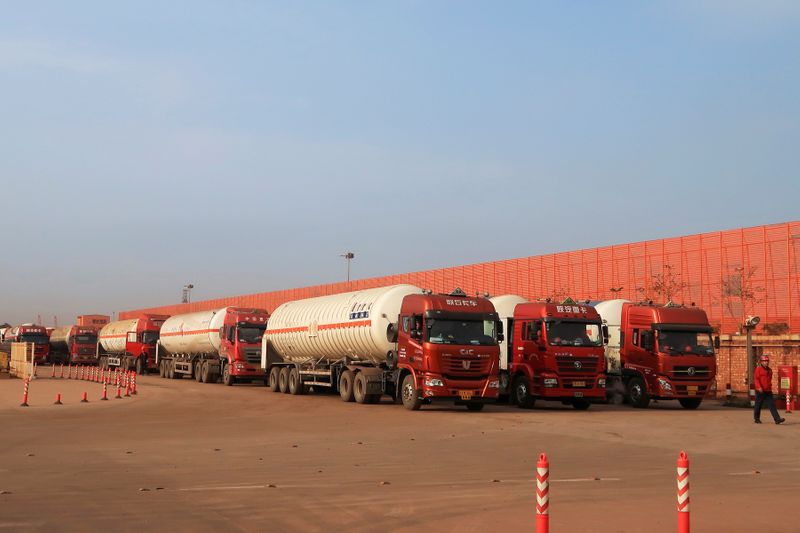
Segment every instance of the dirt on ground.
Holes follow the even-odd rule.
[[[496,404],[479,413],[443,405],[410,412],[386,399],[379,405],[345,404],[335,395],[321,393],[294,396],[271,392],[261,384],[227,386],[147,376],[138,378],[138,394],[129,398],[101,400],[101,384],[48,377],[47,369],[30,386],[29,408],[21,407],[22,380],[0,378],[0,531],[140,530],[205,531],[231,530],[252,531],[533,531],[535,522],[535,465],[540,452],[547,452],[551,467],[551,531],[651,532],[676,531],[676,458],[685,449],[690,459],[691,520],[695,531],[800,531],[800,453],[800,414],[787,414],[787,424],[776,426],[765,412],[762,425],[753,425],[752,412],[706,402],[696,411],[686,411],[673,402],[660,402],[645,411],[623,406],[596,405],[584,413],[556,403],[538,404],[531,412]],[[52,404],[60,391],[63,405]],[[90,402],[79,403],[84,390]]]

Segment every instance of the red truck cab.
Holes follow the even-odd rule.
[[[522,408],[532,408],[537,399],[559,401],[580,410],[588,409],[592,402],[605,399],[604,329],[599,315],[593,307],[576,303],[569,298],[561,304],[546,302],[528,302],[519,296],[503,295],[492,299],[507,332],[507,342],[501,344],[501,394],[508,395],[511,402]]]
[[[49,348],[49,337],[45,327],[31,324],[24,324],[8,330],[4,338],[4,342],[9,343],[14,342],[29,343],[33,344],[34,362],[37,364],[48,363],[50,351]]]
[[[94,327],[80,326],[73,326],[70,336],[72,341],[69,347],[70,361],[73,364],[92,364],[96,363],[96,357],[98,337],[97,331]]]
[[[453,402],[457,405],[466,405],[469,410],[480,410],[486,402],[494,402],[498,396],[499,320],[492,303],[487,298],[467,296],[457,289],[449,295],[413,294],[403,297],[397,329],[397,359],[399,394],[405,406],[410,409],[418,409],[421,405],[439,401]]]
[[[634,407],[646,408],[652,399],[662,400],[677,399],[684,408],[696,409],[709,391],[716,374],[715,346],[718,346],[718,337],[712,338],[713,331],[704,310],[693,306],[689,307],[674,304],[656,305],[649,302],[638,304],[621,300],[612,300],[595,305],[603,318],[607,322],[611,338],[606,355],[609,394],[622,395]]]
[[[231,385],[237,381],[265,380],[265,372],[261,365],[262,339],[270,313],[263,309],[230,307],[224,315],[224,321],[220,331],[220,343],[219,350],[220,358],[226,362],[222,371],[223,384]]]
[[[169,315],[142,314],[138,319],[136,330],[127,332],[125,349],[126,355],[126,364],[122,366],[129,368],[133,368],[140,374],[144,374],[149,370],[153,370],[157,369],[156,362],[156,345],[159,338],[161,326]]]

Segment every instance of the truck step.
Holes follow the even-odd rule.
[[[332,372],[328,370],[301,370],[299,371],[300,375],[308,375],[325,376],[329,376]]]
[[[318,386],[331,387],[331,383],[327,382],[309,381],[304,381],[303,384],[306,385]]]

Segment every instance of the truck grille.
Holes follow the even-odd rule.
[[[688,395],[688,385],[676,385],[676,393],[679,395]],[[695,395],[696,396],[700,397],[705,395],[707,389],[707,385],[697,385],[697,391]]]
[[[678,380],[707,380],[710,375],[710,368],[707,366],[675,366],[671,374],[671,378]]]
[[[96,352],[96,350],[92,348],[88,347],[86,348],[79,348],[78,351],[78,355],[84,355],[82,356],[90,355],[94,355]]]
[[[442,357],[442,373],[455,378],[460,377],[465,378],[488,375],[491,364],[491,358],[483,358],[476,355],[460,355],[456,356],[445,353]]]
[[[256,364],[261,365],[261,348],[244,348],[244,355],[247,362],[251,364]]]
[[[585,356],[581,357],[565,356],[557,356],[556,360],[558,372],[561,374],[567,374],[571,373],[575,374],[582,373],[593,373],[597,371],[599,362],[599,358],[597,356],[591,357]]]

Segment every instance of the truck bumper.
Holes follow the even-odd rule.
[[[534,395],[540,397],[545,400],[569,400],[577,398],[581,398],[589,400],[604,400],[606,396],[606,385],[604,376],[591,375],[587,376],[572,376],[568,377],[554,376],[545,376],[535,382]],[[552,385],[552,381],[549,381],[550,386],[546,386],[544,377],[550,380],[556,379],[558,384]]]
[[[489,376],[481,380],[447,380],[441,374],[425,373],[419,376],[417,385],[423,398],[428,401],[471,402],[493,402],[497,399],[499,390],[499,376]]]
[[[703,398],[709,393],[711,386],[711,381],[683,380],[672,380],[665,376],[656,376],[651,386],[652,393],[651,397],[657,399],[668,399]]]
[[[234,361],[231,365],[231,375],[237,378],[263,379],[267,376],[265,370],[259,366],[252,365],[241,361]]]

